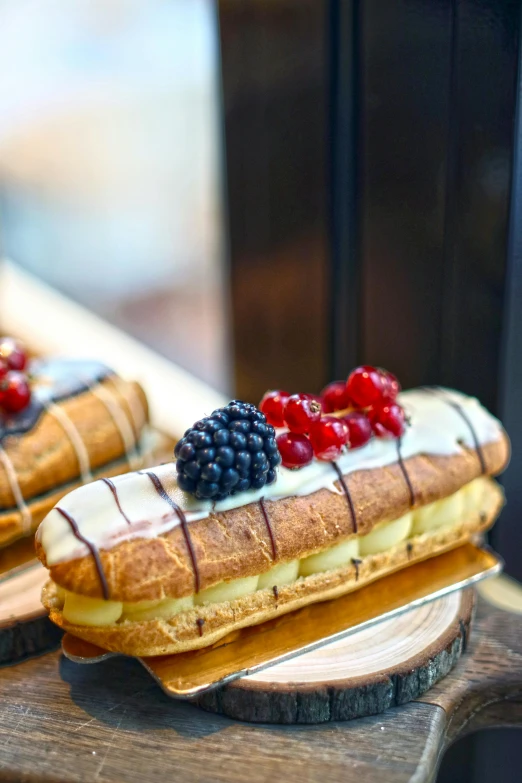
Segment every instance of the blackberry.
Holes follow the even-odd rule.
[[[276,467],[282,462],[277,446],[274,427],[267,423],[265,415],[254,405],[233,399],[227,406],[216,410],[209,416],[195,423],[176,445],[174,452],[179,487],[199,499],[221,500],[231,495],[251,489],[260,489],[276,480]]]

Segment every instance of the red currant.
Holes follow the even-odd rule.
[[[370,440],[372,433],[372,427],[368,418],[363,412],[357,411],[353,411],[344,416],[342,420],[346,425],[348,429],[348,437],[350,448],[357,448],[364,445]]]
[[[303,434],[308,433],[312,424],[320,419],[321,413],[321,405],[311,395],[305,394],[296,394],[289,397],[284,408],[284,419],[289,429],[293,432]]]
[[[288,392],[280,390],[273,390],[265,393],[260,403],[259,408],[265,415],[268,423],[275,427],[284,427],[284,408],[287,401],[290,396]]]
[[[291,432],[285,432],[279,434],[276,438],[277,446],[282,459],[282,465],[287,468],[294,469],[302,467],[310,463],[313,458],[313,450],[310,441],[305,435]]]
[[[383,401],[394,402],[396,399],[398,394],[401,390],[401,386],[396,376],[390,372],[382,369],[379,370],[383,384],[383,392],[382,397]]]
[[[371,366],[361,366],[352,371],[348,378],[346,386],[348,396],[357,406],[365,408],[378,402],[381,398],[383,391],[383,380],[378,370]]]
[[[326,386],[321,393],[323,409],[324,413],[329,413],[347,408],[350,404],[345,381],[334,381]]]
[[[13,339],[8,337],[2,337],[0,340],[0,358],[7,364],[8,369],[20,371],[24,369],[27,363],[27,355],[20,343]]]
[[[29,385],[26,377],[23,373],[10,370],[0,384],[0,404],[5,411],[11,413],[16,413],[24,409],[29,404],[31,395]]]
[[[340,456],[343,448],[347,443],[348,437],[348,430],[343,421],[332,416],[324,416],[317,422],[313,423],[310,432],[310,441],[312,445],[315,456],[321,460],[333,460]]]
[[[404,433],[405,427],[405,416],[403,408],[396,403],[383,402],[372,407],[368,412],[368,416],[370,420],[373,431],[377,437],[399,437]]]

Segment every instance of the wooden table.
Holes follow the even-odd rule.
[[[169,701],[135,660],[116,658],[91,666],[74,665],[55,652],[0,671],[0,781],[86,781],[142,783],[153,780],[244,783],[314,781],[372,783],[424,783],[434,780],[442,753],[451,741],[469,730],[492,725],[522,723],[522,616],[494,608],[481,597],[469,651],[446,679],[417,701],[374,717],[346,723],[285,727],[240,723],[203,712],[191,704]]]

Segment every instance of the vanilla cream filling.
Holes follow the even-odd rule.
[[[263,574],[222,582],[186,598],[130,603],[90,598],[69,592],[57,587],[58,599],[63,602],[63,616],[70,623],[93,626],[106,626],[121,622],[136,622],[155,619],[167,619],[197,606],[228,602],[250,595],[258,590],[279,588],[294,583],[299,579],[346,566],[365,557],[387,551],[406,541],[422,534],[433,533],[444,527],[451,527],[466,519],[466,515],[477,513],[482,509],[487,479],[478,478],[448,497],[410,512],[398,519],[380,523],[368,534],[356,536],[307,557],[276,565]]]
[[[180,516],[173,512],[172,505],[155,488],[149,476],[142,472],[135,472],[112,478],[123,514],[119,510],[107,485],[99,480],[71,492],[57,504],[74,519],[81,535],[99,549],[109,549],[123,541],[138,538],[152,538],[166,533],[180,524]],[[477,400],[452,390],[441,389],[434,393],[418,389],[400,393],[399,398],[411,423],[401,440],[401,455],[404,460],[419,454],[450,456],[461,452],[463,447],[474,449],[476,445],[470,427],[451,403],[459,405],[472,426],[479,444],[483,445],[498,440],[502,433],[501,425]],[[177,487],[175,464],[171,463],[151,468],[170,499],[183,511],[188,522],[208,517],[212,511],[220,512],[257,502],[261,499],[276,500],[292,496],[306,496],[323,489],[338,493],[335,483],[337,475],[331,463],[314,459],[311,464],[298,470],[278,469],[277,481],[257,491],[249,491],[233,495],[213,505],[210,501],[199,501]],[[76,537],[67,521],[56,509],[51,510],[38,529],[37,536],[45,552],[48,565],[52,566],[58,563],[89,555],[89,548]],[[398,461],[398,442],[394,439],[373,439],[363,447],[347,451],[336,461],[344,476],[355,471],[382,468]]]

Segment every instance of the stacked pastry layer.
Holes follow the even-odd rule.
[[[314,601],[336,597],[390,572],[458,545],[492,524],[503,502],[501,490],[488,476],[500,472],[509,457],[508,440],[498,422],[474,400],[452,392],[430,394],[421,390],[402,394],[400,399],[410,416],[412,425],[401,441],[375,441],[340,458],[337,464],[317,463],[296,472],[281,470],[277,481],[263,492],[233,496],[213,507],[190,499],[176,487],[173,464],[114,479],[115,494],[99,481],[70,494],[48,515],[37,535],[40,558],[51,570],[51,580],[43,595],[53,621],[74,634],[108,649],[135,655],[165,654],[209,645],[235,629],[260,622]]]
[[[35,366],[32,381],[33,402],[28,410],[0,425],[0,547],[33,532],[44,517],[60,498],[73,488],[101,476],[113,476],[141,465],[140,441],[148,416],[145,394],[137,383],[125,381],[98,363],[69,360],[49,360]]]

